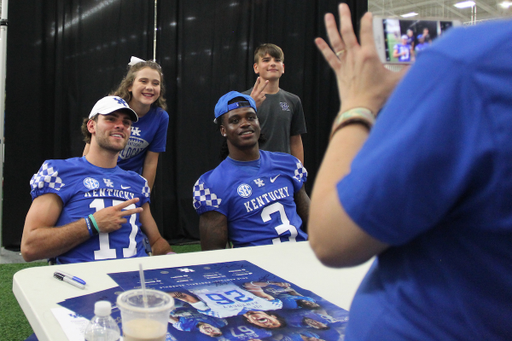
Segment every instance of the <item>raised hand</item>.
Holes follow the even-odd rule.
[[[254,85],[250,95],[255,101],[256,103],[256,107],[259,108],[260,106],[266,98],[265,94],[263,92],[269,82],[268,80],[267,80],[263,82],[262,81],[260,77],[258,77]]]
[[[93,215],[97,223],[99,230],[103,233],[107,233],[115,231],[121,228],[122,224],[127,223],[127,219],[125,217],[142,212],[144,208],[140,207],[135,207],[135,203],[139,202],[139,198],[134,198],[123,202],[117,205],[104,208],[94,213]]]
[[[315,43],[336,75],[341,105],[341,112],[358,107],[365,107],[376,115],[394,89],[396,85],[405,73],[406,69],[398,73],[386,69],[378,57],[374,42],[372,22],[372,13],[366,13],[361,20],[361,30],[360,35],[361,45],[358,43],[353,29],[349,7],[345,4],[339,4],[339,15],[341,24],[340,32],[337,28],[334,16],[329,13],[325,15],[325,24],[331,48],[322,38],[315,39]]]

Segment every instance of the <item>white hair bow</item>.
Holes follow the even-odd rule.
[[[131,57],[130,62],[127,64],[130,66],[132,66],[136,64],[141,62],[145,62],[145,60],[132,56]]]

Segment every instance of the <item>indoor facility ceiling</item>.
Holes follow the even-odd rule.
[[[512,16],[512,6],[504,8],[501,3],[510,4],[511,0],[507,1],[501,0],[472,0],[477,4],[473,7],[459,9],[453,5],[460,1],[454,0],[450,1],[438,0],[368,0],[368,10],[375,15],[391,17],[398,17],[404,14],[414,12],[418,14],[416,18],[435,17],[448,18],[461,20],[465,24],[469,24],[492,19]],[[410,19],[414,19],[415,17],[410,17]]]

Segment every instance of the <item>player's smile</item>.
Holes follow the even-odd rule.
[[[99,115],[98,121],[95,128],[96,132],[96,139],[99,145],[106,149],[115,151],[116,152],[121,151],[126,145],[129,137],[131,126],[131,121],[128,114],[121,112],[114,112],[107,115]]]
[[[222,132],[227,138],[230,144],[241,147],[254,145],[258,141],[260,133],[260,128],[256,113],[252,107],[241,107],[236,109],[229,111],[223,119]]]

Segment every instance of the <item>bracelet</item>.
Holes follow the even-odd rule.
[[[86,217],[84,218],[87,226],[90,237],[92,237],[93,236],[93,232],[91,228],[91,224],[89,219],[90,218]]]
[[[96,221],[92,214],[91,214],[88,216],[90,220],[97,232],[98,233],[100,233],[100,231]]]
[[[354,108],[344,112],[338,114],[333,123],[331,131],[330,140],[338,130],[350,124],[357,123],[365,125],[370,131],[375,122],[375,117],[370,110],[360,107],[358,108]]]

